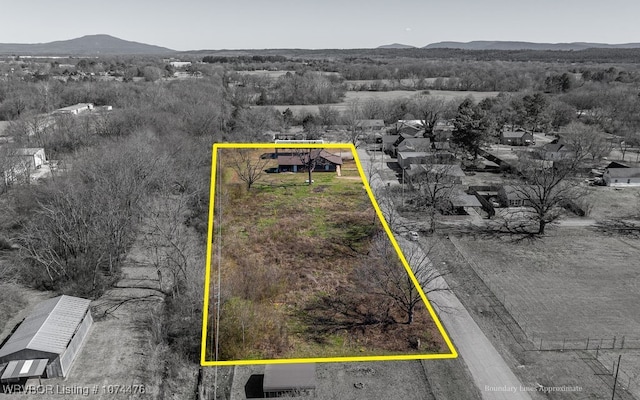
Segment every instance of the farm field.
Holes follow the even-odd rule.
[[[294,73],[297,71],[275,70],[277,71],[263,70],[254,70],[252,71],[236,71],[238,74],[265,77],[275,79],[285,75],[290,72],[290,73]],[[319,72],[320,74],[325,75],[339,75],[339,72]]]
[[[420,91],[398,90],[391,91],[347,91],[342,102],[328,105],[343,113],[347,110],[352,102],[357,101],[364,102],[370,100],[391,101],[403,98],[409,98],[420,93]],[[493,97],[497,96],[499,92],[483,92],[461,91],[429,90],[430,95],[437,98],[441,98],[445,100],[455,100],[460,101],[466,97],[470,96],[476,101],[489,97]],[[277,105],[275,106],[270,106],[282,112],[289,108],[295,114],[313,113],[318,114],[320,105]],[[264,106],[255,106],[259,108]]]
[[[640,240],[631,238],[617,238],[595,232],[568,228],[556,228],[543,238],[535,241],[514,243],[507,240],[470,238],[466,237],[454,239],[458,247],[472,262],[476,271],[517,321],[534,344],[541,339],[546,343],[556,345],[566,339],[568,343],[584,343],[588,338],[595,339],[618,340],[625,336],[628,343],[640,344],[640,311],[637,306],[640,302],[640,283],[638,279],[638,265],[636,261],[640,255]]]

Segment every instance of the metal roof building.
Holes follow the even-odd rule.
[[[313,394],[316,388],[316,364],[267,364],[265,370],[263,384],[263,393],[265,398],[274,397],[279,397],[286,395]]]
[[[90,300],[63,295],[40,302],[18,327],[0,349],[0,364],[16,361],[23,361],[47,359],[46,377],[65,377],[88,334],[89,329],[93,321],[89,308]],[[11,375],[5,376],[7,371],[0,378],[4,381],[18,378]]]

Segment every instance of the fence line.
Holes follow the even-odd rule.
[[[618,373],[618,384],[619,386],[637,396],[640,395],[640,372],[636,371],[634,373],[632,368],[626,368],[624,361],[624,354],[620,363],[621,366]],[[617,357],[612,357],[598,353],[600,351],[596,351],[593,355],[595,360],[599,361],[610,373],[612,376],[615,374],[617,361]],[[608,368],[609,365],[611,369]]]

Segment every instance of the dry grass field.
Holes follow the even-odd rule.
[[[515,243],[510,240],[467,238],[456,239],[460,249],[471,259],[478,273],[524,329],[530,339],[560,342],[564,339],[585,343],[586,338],[612,340],[615,336],[619,342],[624,334],[628,341],[635,337],[640,345],[640,284],[637,279],[639,268],[637,261],[640,256],[640,239],[614,237],[586,229],[564,228],[554,228],[542,239]]]
[[[409,98],[422,92],[419,91],[397,90],[391,91],[381,91],[377,92],[371,91],[347,91],[342,102],[328,105],[343,113],[347,111],[351,103],[355,101],[364,102],[369,100],[390,101],[405,98]],[[493,97],[497,96],[498,92],[483,92],[461,91],[429,90],[430,95],[436,98],[441,98],[445,100],[453,100],[460,101],[466,97],[470,97],[477,101],[481,100],[487,97]],[[278,105],[273,107],[282,112],[289,108],[296,115],[301,115],[307,113],[313,113],[317,114],[319,111],[319,105]]]
[[[592,205],[592,209],[588,217],[598,220],[605,220],[617,218],[627,218],[631,216],[636,216],[636,219],[640,214],[640,187],[628,187],[616,189],[612,187],[589,187],[588,197],[589,201]]]
[[[425,306],[417,306],[413,324],[398,323],[406,318],[395,305],[383,296],[370,293],[370,288],[362,277],[363,269],[370,261],[367,255],[373,239],[383,231],[359,177],[353,160],[345,160],[341,178],[333,172],[313,172],[314,185],[306,185],[307,173],[283,173],[267,174],[248,191],[228,163],[231,149],[224,149],[220,154],[223,171],[222,185],[217,189],[216,202],[222,205],[221,240],[222,290],[228,297],[221,311],[220,338],[221,359],[325,358],[361,355],[418,354],[437,352],[445,348]],[[215,315],[215,299],[210,297],[209,316]],[[412,338],[420,338],[421,345],[412,348]],[[215,326],[215,319],[209,318],[209,330]],[[264,168],[272,167],[275,161],[270,161]],[[256,158],[266,151],[257,150]],[[213,342],[209,336],[210,351]]]

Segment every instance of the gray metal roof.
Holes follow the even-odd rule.
[[[27,349],[56,354],[62,354],[70,341],[88,309],[91,301],[76,297],[63,295],[42,302],[36,305],[33,311],[22,323],[0,350],[0,358],[19,351]]]
[[[640,168],[606,168],[605,174],[610,177],[617,178],[640,178]]]
[[[315,389],[316,385],[316,364],[268,364],[265,367],[263,386],[263,392],[285,391],[299,389]]]

